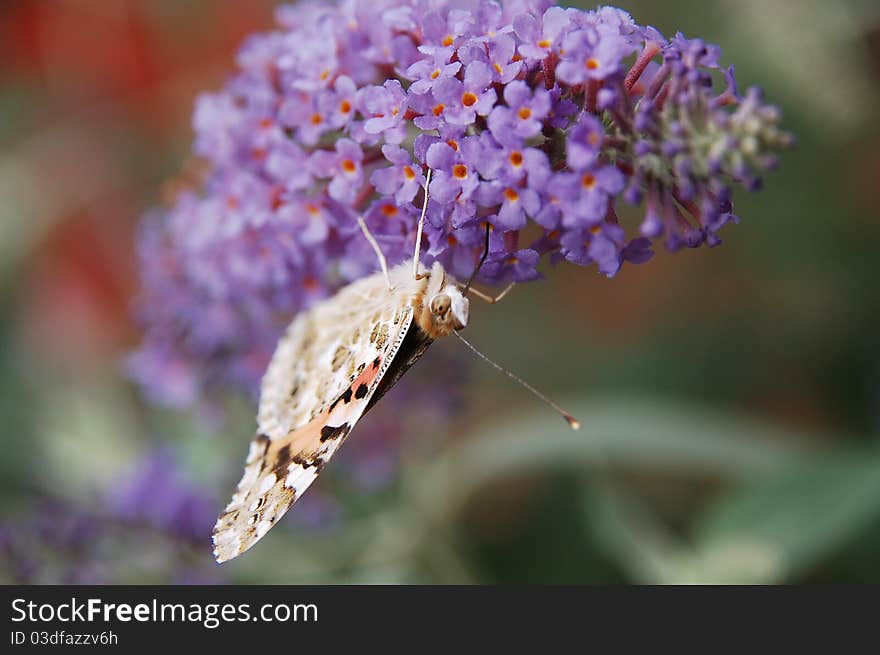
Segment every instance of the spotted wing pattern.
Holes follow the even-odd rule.
[[[318,304],[294,320],[279,343],[262,383],[257,435],[250,445],[243,476],[231,501],[217,520],[213,535],[215,557],[219,563],[236,557],[257,542],[284,514],[316,478],[367,408],[370,399],[401,345],[413,318],[413,289],[407,286],[396,292],[388,289],[383,276],[374,275],[346,287],[335,296]]]

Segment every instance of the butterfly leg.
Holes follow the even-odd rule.
[[[486,226],[485,246],[480,259],[473,273],[463,289],[463,294],[471,293],[478,298],[490,304],[495,304],[505,297],[510,290],[515,286],[516,282],[512,282],[495,297],[491,296],[471,287],[473,282],[487,258],[489,253],[491,225],[487,221]]]
[[[429,168],[426,175],[426,180],[424,188],[424,199],[421,213],[418,224],[413,259],[413,275],[416,280],[421,279],[418,270],[420,255],[420,249],[422,236],[428,201],[429,187],[431,177],[432,169]]]
[[[471,287],[468,288],[467,291],[482,300],[490,304],[495,304],[501,301],[516,284],[516,282],[512,282],[496,296],[491,296]]]
[[[357,221],[366,238],[374,250],[379,261],[380,267],[384,275],[389,290],[392,290],[392,285],[390,279],[386,260],[374,236],[370,231],[362,217],[358,217]]]

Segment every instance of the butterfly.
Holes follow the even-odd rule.
[[[379,246],[361,218],[359,225],[376,252],[381,271],[350,284],[331,297],[296,316],[279,342],[262,381],[257,419],[258,428],[246,458],[244,473],[231,500],[218,518],[213,531],[214,558],[221,563],[241,555],[263,537],[307,490],[354,428],[356,424],[424,353],[433,341],[453,333],[482,358],[523,385],[565,416],[575,430],[577,421],[523,381],[487,359],[457,333],[468,324],[469,310],[468,291],[491,303],[499,301],[513,286],[513,282],[494,299],[470,286],[488,253],[488,225],[484,252],[470,280],[462,286],[436,261],[429,270],[419,262],[419,248],[427,204],[429,169],[412,266],[407,261],[389,269]]]
[[[418,260],[418,251],[425,210],[423,206],[412,269],[406,261],[389,270],[377,243],[361,220],[360,225],[376,251],[382,271],[354,282],[295,318],[279,342],[261,383],[256,436],[251,442],[242,477],[231,500],[217,520],[213,531],[214,557],[219,562],[230,560],[250,548],[269,531],[314,481],[360,419],[394,385],[435,340],[467,326],[469,305],[460,285],[436,262],[429,271]]]

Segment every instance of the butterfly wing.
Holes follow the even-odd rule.
[[[292,323],[279,343],[263,381],[258,416],[258,432],[250,447],[243,476],[231,501],[217,521],[213,535],[215,557],[219,563],[236,557],[257,542],[286,512],[316,478],[368,407],[371,399],[398,352],[411,324],[414,312],[411,289],[389,292],[382,276],[371,276],[344,289],[332,298],[299,315]]]

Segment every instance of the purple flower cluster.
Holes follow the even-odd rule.
[[[432,172],[422,254],[426,265],[437,259],[459,279],[469,278],[481,254],[487,225],[491,229],[490,252],[478,280],[489,284],[537,279],[541,259],[596,266],[605,275],[614,276],[624,262],[647,262],[658,239],[669,249],[719,244],[718,229],[732,220],[731,190],[737,183],[753,190],[791,138],[778,128],[779,114],[754,88],[741,97],[731,69],[721,69],[719,48],[679,34],[669,40],[612,6],[586,11],[556,7],[543,0],[428,2],[417,0],[304,2],[278,9],[278,30],[249,38],[238,55],[239,71],[221,91],[199,97],[194,116],[196,155],[207,162],[208,175],[198,189],[179,194],[170,209],[149,216],[140,240],[144,287],[139,306],[147,340],[130,361],[133,372],[159,400],[188,404],[212,384],[233,382],[254,389],[282,326],[300,309],[349,281],[376,270],[376,259],[355,221],[362,215],[392,264],[412,254],[426,174]]]
[[[186,479],[186,475],[170,450],[161,448],[150,453],[139,462],[136,470],[115,485],[106,502],[110,514],[121,521],[146,525],[174,537],[183,542],[189,541],[195,545],[203,545],[216,517],[217,503],[197,486]]]
[[[65,500],[44,498],[28,507],[25,515],[17,519],[0,522],[0,583],[33,584],[53,583],[78,584],[120,584],[146,580],[164,583],[216,583],[222,581],[220,573],[208,556],[210,530],[216,515],[217,503],[198,486],[187,482],[179,461],[169,449],[159,449],[143,457],[134,471],[111,486],[105,498],[98,498],[86,508]],[[144,560],[145,552],[168,554],[165,558]]]

